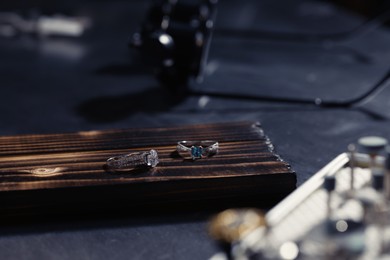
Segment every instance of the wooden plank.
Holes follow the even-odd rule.
[[[167,203],[167,201],[221,201],[233,198],[244,198],[256,195],[266,195],[277,200],[281,199],[295,188],[296,178],[288,164],[284,162],[274,153],[272,144],[264,134],[259,124],[250,122],[228,123],[163,128],[110,130],[59,134],[7,136],[0,137],[0,213],[7,215],[16,212],[21,215],[29,209],[39,213],[49,209],[60,208],[64,211],[71,211],[84,205],[94,205],[93,207],[110,207],[116,204],[129,203],[136,205]],[[117,173],[107,172],[104,166],[108,157],[135,152],[146,151],[152,149],[158,150],[160,162],[156,168]],[[217,140],[220,144],[219,153],[215,156],[194,161],[181,158],[175,150],[179,140]]]

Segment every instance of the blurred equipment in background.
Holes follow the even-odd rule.
[[[73,17],[61,15],[60,14],[51,16],[41,15],[37,15],[30,17],[24,17],[18,13],[10,12],[0,12],[0,37],[11,38],[19,36],[23,34],[29,34],[39,36],[39,37],[52,36],[78,37],[82,35],[86,29],[90,26],[90,20],[84,17]]]
[[[374,136],[369,136],[358,139],[359,148],[364,153],[358,153],[354,144],[348,145],[348,152],[340,155],[277,205],[264,216],[257,214],[253,209],[227,210],[216,216],[211,223],[210,234],[218,243],[221,247],[222,252],[214,256],[212,260],[231,259],[374,259],[390,259],[390,202],[389,198],[390,190],[389,180],[390,166],[390,149],[385,138]]]
[[[150,8],[146,19],[142,25],[141,30],[133,35],[129,46],[136,47],[142,52],[145,59],[152,67],[162,85],[176,92],[181,92],[186,89],[188,81],[193,76],[198,82],[202,80],[203,69],[206,63],[208,51],[211,39],[216,13],[217,0],[155,0]]]

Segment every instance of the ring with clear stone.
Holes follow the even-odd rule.
[[[158,155],[157,151],[152,149],[153,150],[151,150],[147,152],[140,152],[127,154],[109,158],[106,163],[107,168],[111,170],[118,170],[131,168],[142,167],[152,167],[152,168],[156,167],[159,162]]]
[[[203,141],[179,141],[177,145],[177,151],[182,157],[187,158],[185,157],[190,157],[194,160],[206,157],[212,156],[218,153],[219,148],[219,144],[217,141],[211,140],[207,140]]]

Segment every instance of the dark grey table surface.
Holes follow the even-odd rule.
[[[298,186],[340,153],[344,152],[347,145],[363,135],[379,135],[389,138],[390,86],[358,108],[319,108],[314,106],[225,99],[212,97],[189,97],[179,100],[172,98],[145,69],[142,64],[126,46],[127,39],[137,28],[144,17],[147,1],[88,1],[80,3],[67,2],[67,8],[73,8],[93,18],[93,27],[82,38],[72,39],[20,37],[16,39],[0,39],[0,135],[67,132],[85,130],[159,126],[251,120],[260,121],[281,157],[289,162],[298,175]],[[245,1],[221,0],[215,34],[211,47],[207,76],[202,84],[190,84],[193,89],[246,94],[285,97],[323,98],[329,100],[345,100],[359,95],[367,90],[386,74],[390,66],[390,34],[388,28],[371,24],[349,38],[305,41],[277,39],[261,32],[308,34],[347,32],[358,27],[367,19],[335,6],[327,1],[302,0],[271,1]],[[208,216],[203,211],[189,214],[181,213],[116,219],[64,222],[18,227],[0,227],[0,259],[207,259],[217,251],[206,230]],[[259,30],[258,38],[248,38],[217,33],[223,28]]]

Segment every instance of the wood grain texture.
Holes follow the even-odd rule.
[[[267,196],[268,200],[280,200],[295,188],[296,177],[288,164],[284,162],[274,153],[272,144],[264,134],[259,124],[250,122],[199,125],[165,128],[115,130],[82,132],[61,134],[10,136],[0,137],[0,213],[4,215],[11,214],[23,214],[28,211],[35,213],[55,208],[67,211],[83,208],[113,207],[117,204],[136,205],[167,203],[171,201],[219,201],[250,197],[255,195]],[[128,153],[146,151],[153,149],[158,151],[160,162],[156,168],[143,170],[131,170],[119,173],[107,172],[104,167],[107,158]],[[215,156],[194,161],[181,158],[175,151],[177,142],[183,140],[217,140],[220,144],[220,152]]]

